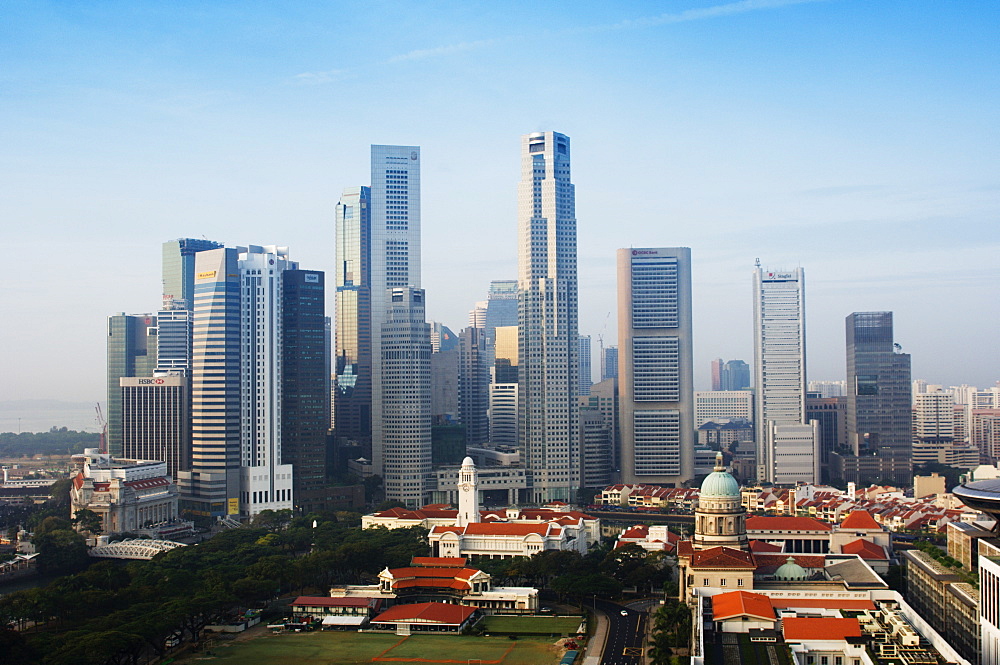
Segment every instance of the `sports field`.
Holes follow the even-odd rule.
[[[483,626],[487,632],[532,634],[575,635],[583,617],[575,616],[566,617],[561,616],[488,616],[483,619]]]
[[[553,645],[554,639],[542,637],[524,637],[514,640],[503,637],[480,637],[449,635],[414,635],[407,637],[385,634],[327,631],[307,633],[263,634],[254,639],[220,644],[211,647],[211,656],[204,652],[177,661],[178,663],[193,664],[207,661],[245,665],[367,665],[374,663],[414,663],[476,665],[556,665],[563,651]]]

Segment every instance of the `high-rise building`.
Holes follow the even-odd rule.
[[[180,301],[167,300],[164,304],[164,308],[156,313],[156,363],[154,372],[158,375],[179,375],[190,376],[192,353],[191,349],[193,316],[191,309],[181,307]],[[146,457],[140,459],[156,459]]]
[[[603,488],[611,483],[613,470],[612,461],[612,435],[604,415],[596,408],[585,407],[580,410],[580,453],[581,467],[580,472],[581,486],[587,488]]]
[[[119,379],[123,377],[151,377],[156,369],[156,329],[157,321],[155,316],[151,314],[128,315],[121,313],[108,317],[107,364],[107,451],[114,456],[122,456],[123,428],[122,395]]]
[[[842,479],[842,474],[835,474],[832,465],[834,453],[847,444],[846,425],[847,400],[845,396],[833,397],[823,397],[818,393],[808,391],[806,401],[806,407],[807,421],[817,420],[819,428],[819,443],[821,462],[821,481],[825,483],[838,479]],[[851,477],[858,477],[857,473]]]
[[[851,472],[853,462],[845,458],[845,482],[867,483],[880,481],[906,485],[912,482],[911,453],[912,423],[911,398],[910,355],[898,352],[894,343],[892,312],[856,312],[846,316],[847,381],[846,410],[847,456],[876,457],[878,462],[862,463],[857,473]]]
[[[191,381],[191,468],[177,472],[182,507],[203,515],[239,514],[240,510],[241,370],[241,281],[238,252],[234,247],[199,251],[195,256],[194,312]]]
[[[690,248],[631,248],[617,251],[618,295],[619,382],[621,449],[621,481],[627,483],[643,482],[677,486],[693,477],[694,453],[694,414]]]
[[[484,326],[488,339],[493,340],[495,328],[503,326],[518,326],[518,280],[493,280],[491,282],[486,303],[486,313]]]
[[[580,483],[577,397],[579,374],[577,251],[574,188],[570,179],[570,141],[567,136],[554,132],[541,132],[521,136],[521,178],[518,193],[519,339],[519,444],[527,479],[525,502],[572,501]]]
[[[334,431],[339,440],[359,444],[370,456],[372,412],[371,224],[371,189],[363,186],[345,189],[336,207],[335,338],[334,368]]]
[[[489,427],[490,431],[490,448],[515,448],[518,444],[518,383],[490,383]]]
[[[735,359],[726,362],[721,369],[721,380],[722,390],[731,391],[745,390],[750,388],[751,384],[750,369],[748,364],[741,360]]]
[[[122,458],[137,460],[155,460],[165,462],[170,480],[175,480],[179,470],[187,468],[189,453],[189,421],[188,414],[187,377],[179,375],[152,377],[123,377],[119,378],[122,404],[123,421],[122,436]]]
[[[716,358],[711,361],[711,391],[719,391],[723,390],[722,383],[722,371],[724,362],[722,358]]]
[[[489,405],[490,368],[485,329],[477,327],[468,327],[459,334],[458,353],[459,357],[458,372],[458,388],[459,416],[465,435],[465,445],[470,446],[481,446],[489,442],[489,422],[488,417]]]
[[[181,238],[163,243],[162,248],[162,277],[163,297],[164,301],[171,301],[189,310],[193,308],[193,304],[195,280],[195,256],[197,252],[224,247],[220,243],[205,239]]]
[[[589,409],[598,411],[604,419],[605,426],[610,436],[610,461],[612,472],[616,471],[619,466],[620,433],[619,426],[619,405],[617,380],[611,377],[592,385],[590,395],[578,397],[581,411]],[[584,468],[588,466],[585,461]]]
[[[611,378],[617,379],[618,375],[618,346],[609,346],[603,348],[601,361],[602,365],[601,370],[601,381]]]
[[[330,426],[330,357],[325,310],[325,274],[320,271],[289,269],[281,274],[281,317],[281,461],[292,466],[293,495],[296,508],[306,513],[325,509],[327,457],[326,439]]]
[[[591,346],[592,346],[591,336],[587,335],[579,335],[579,395],[589,395],[592,384]]]
[[[401,501],[412,507],[422,506],[427,494],[427,476],[431,468],[432,444],[431,440],[430,329],[426,322],[421,278],[420,149],[414,146],[372,145],[371,150],[371,277],[372,375],[372,470],[383,477],[386,499]]]
[[[804,271],[801,267],[791,271],[763,271],[758,264],[753,276],[754,320],[755,427],[758,481],[779,484],[793,484],[797,482],[816,482],[819,478],[818,431],[806,423],[805,401],[806,392],[805,315]]]

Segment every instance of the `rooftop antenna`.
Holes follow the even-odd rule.
[[[760,260],[761,259],[757,258],[755,260],[755,266],[759,269],[761,265]]]

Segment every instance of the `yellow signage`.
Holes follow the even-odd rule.
[[[227,501],[227,515],[235,515],[239,513],[239,502],[238,498],[229,498]]]
[[[200,280],[201,279],[207,279],[214,278],[218,272],[214,271],[208,271],[197,273],[196,278]]]

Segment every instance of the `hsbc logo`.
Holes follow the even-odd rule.
[[[140,378],[138,381],[138,385],[161,385],[165,383],[164,379],[160,378]]]

